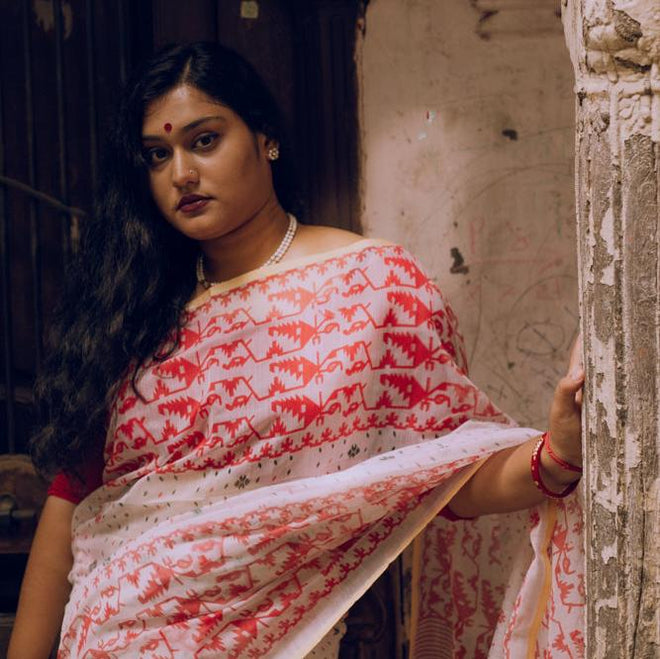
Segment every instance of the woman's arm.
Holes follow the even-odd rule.
[[[61,625],[65,605],[70,594],[70,585],[67,578],[72,565],[71,538],[71,523],[75,504],[57,497],[50,496],[46,500],[33,541],[21,589],[16,619],[9,644],[7,659],[46,659],[50,654]]]
[[[483,514],[509,512],[531,507],[544,501],[545,497],[532,480],[530,467],[531,457],[539,439],[535,437],[519,446],[501,451],[491,456],[455,495],[449,503],[449,510],[461,517],[475,517]],[[561,379],[555,391],[550,414],[550,440],[553,452],[568,463],[578,466],[582,465],[581,438],[581,393],[584,377],[578,339],[573,349],[569,366],[569,375]],[[567,470],[551,459],[544,447],[540,455],[540,474],[543,482],[550,491],[559,493],[580,476],[573,471]]]

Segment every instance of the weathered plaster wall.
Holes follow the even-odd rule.
[[[575,251],[573,167],[574,153],[574,115],[573,75],[562,32],[558,0],[371,0],[366,13],[365,32],[358,49],[363,161],[363,225],[367,234],[399,241],[420,257],[449,297],[458,314],[467,345],[473,379],[506,411],[523,423],[545,428],[551,391],[564,368],[567,352],[577,328],[577,293]]]
[[[564,0],[566,34],[575,70],[577,98],[577,195],[580,278],[586,373],[584,420],[585,456],[585,550],[587,565],[586,656],[596,659],[660,657],[660,551],[657,544],[660,533],[660,293],[659,222],[660,216],[660,3],[656,0]]]

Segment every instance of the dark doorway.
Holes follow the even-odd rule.
[[[0,453],[23,453],[33,420],[31,386],[43,357],[43,339],[61,283],[62,273],[77,240],[80,224],[91,210],[94,187],[97,179],[99,143],[119,88],[136,63],[168,42],[218,41],[243,53],[263,75],[285,112],[296,154],[305,221],[359,230],[357,116],[354,53],[356,27],[365,3],[354,0],[270,0],[264,2],[229,0],[143,0],[134,3],[127,0],[0,0],[0,287],[2,348],[0,386]]]

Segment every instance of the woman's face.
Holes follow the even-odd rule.
[[[150,188],[155,202],[165,219],[186,236],[199,241],[213,240],[235,229],[256,216],[274,196],[270,166],[266,156],[268,141],[263,134],[254,134],[237,114],[227,107],[219,104],[195,87],[180,85],[147,106],[143,127],[143,150],[149,169]]]

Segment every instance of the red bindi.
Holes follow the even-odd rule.
[[[165,123],[164,126],[164,130],[168,133],[170,133],[172,131],[172,127],[171,123]]]

